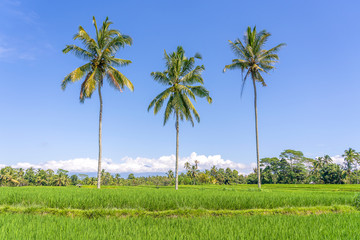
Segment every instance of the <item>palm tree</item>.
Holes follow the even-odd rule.
[[[199,161],[197,160],[195,160],[194,165],[192,165],[188,162],[187,161],[184,165],[184,168],[188,171],[188,175],[190,175],[190,177],[191,177],[193,181],[193,185],[195,185],[196,181],[195,183],[196,177],[200,171],[199,169],[198,171],[198,167]]]
[[[95,90],[98,89],[100,103],[99,122],[99,146],[98,169],[97,187],[100,188],[101,180],[101,162],[102,146],[101,142],[102,130],[102,108],[103,104],[102,100],[101,89],[104,77],[107,79],[110,85],[121,92],[126,85],[132,92],[134,88],[133,85],[121,72],[113,67],[125,66],[131,63],[131,61],[114,57],[121,47],[132,44],[132,38],[126,35],[122,35],[118,30],[111,29],[109,28],[112,22],[108,21],[108,17],[103,23],[102,26],[99,30],[94,16],[93,18],[93,22],[95,29],[96,35],[95,39],[91,38],[89,34],[80,26],[78,33],[74,35],[74,40],[79,39],[83,44],[84,48],[74,45],[67,45],[63,50],[64,53],[72,52],[78,57],[79,57],[89,62],[79,67],[65,77],[62,83],[62,89],[64,90],[69,82],[74,82],[84,78],[80,92],[80,101],[84,102],[85,98],[90,98]]]
[[[332,158],[328,155],[325,155],[323,158],[323,165],[331,164],[333,162]]]
[[[360,163],[360,154],[353,149],[351,148],[347,149],[349,150],[345,150],[343,155],[345,163],[345,167],[347,171],[349,177],[349,181],[351,185],[351,173],[352,165],[355,163]]]
[[[268,50],[263,49],[265,43],[271,35],[271,34],[263,30],[257,33],[256,26],[252,29],[248,26],[247,32],[242,43],[241,39],[236,39],[235,42],[229,41],[231,49],[238,58],[232,60],[232,64],[226,65],[223,71],[236,69],[240,69],[245,75],[242,79],[243,83],[241,93],[242,93],[244,85],[248,77],[250,76],[253,83],[254,93],[255,124],[256,142],[257,166],[258,187],[261,188],[260,169],[259,149],[258,138],[257,102],[256,82],[260,82],[263,86],[267,86],[263,78],[262,73],[268,73],[268,71],[274,69],[274,65],[279,59],[277,51],[286,44],[282,43]]]
[[[213,102],[206,87],[200,86],[205,83],[200,73],[205,69],[203,65],[199,66],[195,66],[195,58],[202,59],[200,54],[196,53],[194,57],[186,58],[184,49],[180,46],[177,46],[177,51],[170,54],[168,54],[164,51],[165,64],[167,69],[163,72],[152,72],[151,75],[154,79],[156,81],[168,87],[166,89],[153,99],[148,108],[148,112],[154,106],[154,114],[158,113],[167,98],[168,100],[165,110],[163,124],[165,125],[172,114],[175,118],[176,124],[176,152],[175,175],[175,189],[178,190],[178,171],[179,149],[179,120],[189,120],[194,127],[193,115],[198,123],[200,121],[200,117],[189,97],[196,101],[196,96],[203,98],[204,96],[209,103]],[[197,86],[191,86],[196,83],[201,84]]]

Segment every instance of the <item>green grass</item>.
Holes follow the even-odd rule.
[[[212,186],[180,187],[179,191],[175,191],[172,187],[120,187],[106,188],[99,190],[92,188],[58,187],[22,187],[16,188],[4,187],[0,188],[0,205],[27,207],[31,206],[64,209],[134,209],[150,211],[159,211],[183,209],[230,210],[259,209],[268,209],[298,207],[333,206],[336,205],[353,205],[356,192],[360,191],[360,187],[356,185],[264,185],[263,190],[259,192],[254,185],[242,185],[238,186]]]
[[[171,187],[140,186],[136,187],[108,187],[98,190],[91,186],[86,186],[82,188],[70,187],[0,187],[0,239],[360,239],[359,185],[264,185],[262,191],[258,191],[255,185],[221,186],[181,186],[178,192]]]
[[[258,209],[236,210],[217,210],[195,209],[180,209],[174,210],[152,211],[133,209],[88,209],[84,210],[80,209],[64,209],[41,207],[24,207],[2,206],[0,208],[0,214],[3,213],[31,214],[36,215],[51,215],[58,216],[79,217],[94,218],[105,217],[121,218],[138,217],[142,217],[146,216],[159,218],[160,217],[200,217],[223,216],[241,216],[264,215],[308,215],[315,214],[338,213],[348,213],[357,212],[356,207],[348,206],[336,205],[334,206],[301,207],[300,207],[268,209]]]
[[[0,214],[0,239],[14,240],[23,239],[133,239],[360,239],[360,213],[352,213],[350,214],[330,214],[303,216],[289,215],[263,216],[210,217],[178,218],[159,218],[145,217],[118,219],[97,218],[95,219],[77,218],[15,214]]]

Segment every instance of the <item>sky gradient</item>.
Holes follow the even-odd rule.
[[[132,60],[132,65],[118,69],[133,82],[135,89],[133,93],[127,90],[121,94],[105,84],[103,90],[103,157],[115,163],[126,162],[130,159],[142,159],[139,164],[153,164],[163,158],[169,157],[165,167],[174,165],[172,156],[175,152],[175,134],[174,121],[170,120],[164,128],[162,112],[155,116],[147,111],[148,104],[164,87],[153,81],[149,72],[164,70],[163,51],[173,52],[179,44],[183,46],[188,57],[198,52],[204,57],[197,64],[204,64],[206,69],[203,74],[205,85],[214,101],[210,106],[204,99],[199,99],[195,105],[201,117],[201,122],[193,127],[187,122],[180,123],[180,157],[193,160],[192,156],[203,156],[204,167],[216,163],[249,171],[256,160],[253,100],[253,90],[251,84],[247,84],[240,98],[241,71],[222,72],[223,67],[235,57],[229,48],[228,41],[242,38],[247,27],[256,25],[259,30],[264,29],[273,34],[265,47],[271,47],[282,42],[288,44],[279,53],[280,60],[276,70],[265,76],[268,87],[258,87],[258,104],[260,157],[278,156],[281,151],[289,148],[303,151],[306,156],[313,157],[327,154],[331,156],[340,155],[349,147],[360,149],[360,128],[358,58],[360,51],[359,11],[360,5],[358,1],[303,1],[261,1],[257,4],[247,1],[108,1],[104,4],[97,1],[20,1],[0,0],[0,68],[1,72],[0,103],[2,114],[0,121],[0,165],[15,165],[22,162],[44,166],[48,161],[70,161],[76,159],[97,159],[98,149],[98,123],[99,101],[96,93],[83,104],[79,103],[80,82],[68,85],[66,91],[61,90],[60,85],[64,76],[85,62],[61,51],[66,44],[81,43],[71,40],[80,25],[93,35],[92,15],[100,25],[107,15],[115,28],[133,38],[133,46],[120,50],[117,57]]]

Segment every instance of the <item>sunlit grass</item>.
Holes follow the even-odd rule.
[[[106,188],[98,190],[91,188],[59,187],[26,187],[14,188],[6,187],[0,188],[0,205],[29,206],[37,206],[55,208],[89,209],[100,208],[135,209],[153,211],[183,209],[200,209],[217,210],[226,209],[231,210],[254,209],[270,209],[284,207],[302,207],[321,206],[344,205],[352,205],[356,194],[360,189],[357,185],[281,185],[265,185],[262,191],[257,191],[256,187],[251,185],[241,185],[239,186],[190,186],[182,187],[177,191],[169,187],[126,187]]]
[[[360,213],[352,213],[350,214],[331,214],[304,216],[287,215],[267,216],[247,216],[225,217],[163,218],[141,217],[137,218],[117,219],[98,218],[94,219],[45,216],[28,215],[12,214],[14,215],[4,214],[0,215],[0,239],[88,239],[360,239]]]

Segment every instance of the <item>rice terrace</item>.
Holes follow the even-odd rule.
[[[266,239],[360,239],[360,127],[358,63],[360,33],[355,29],[359,21],[360,3],[353,0],[343,3],[336,1],[266,1],[260,2],[232,1],[82,1],[48,1],[0,0],[0,65],[2,84],[0,98],[2,113],[0,120],[0,240],[47,239]]]

